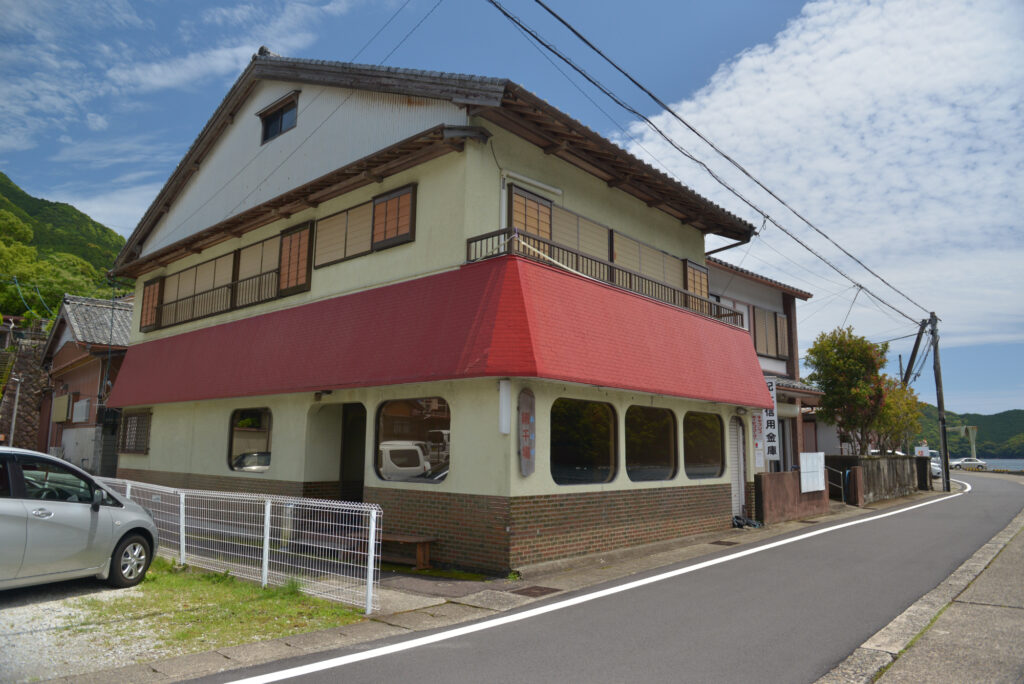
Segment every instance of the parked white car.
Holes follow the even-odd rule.
[[[419,477],[430,470],[429,447],[425,442],[397,440],[380,442],[378,453],[378,471],[381,477],[386,480],[408,480]]]
[[[150,514],[139,505],[106,489],[84,471],[58,458],[24,449],[0,448],[0,590],[93,576],[119,587],[132,586],[142,581],[157,547],[158,533]]]
[[[955,469],[972,468],[983,470],[987,468],[987,463],[979,459],[967,457],[950,461],[950,467]]]

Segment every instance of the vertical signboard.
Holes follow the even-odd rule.
[[[771,398],[772,408],[762,411],[763,421],[763,438],[765,454],[765,458],[770,461],[780,459],[780,445],[778,437],[778,429],[776,411],[777,406],[775,380],[772,378],[767,380],[767,385]]]
[[[532,474],[535,468],[535,430],[536,426],[535,413],[535,399],[531,390],[523,389],[519,394],[517,411],[518,421],[518,445],[521,474],[526,477]]]

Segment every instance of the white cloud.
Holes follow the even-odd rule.
[[[98,131],[107,130],[109,123],[107,117],[91,112],[87,114],[86,120],[89,130]]]
[[[1015,293],[1021,290],[1020,264],[1024,259],[1024,233],[1020,225],[1024,200],[1024,96],[1024,6],[1016,0],[941,1],[885,0],[880,2],[825,0],[811,3],[768,45],[755,46],[720,68],[707,86],[674,109],[808,218],[928,310],[937,311],[944,346],[1024,341],[1024,309]],[[842,278],[770,225],[750,251],[764,263],[748,262],[745,266],[816,293],[816,297],[800,307],[800,337],[808,344],[818,332],[842,324],[856,289],[851,289],[822,308],[818,302],[847,287]],[[656,123],[684,146],[708,162],[744,194],[859,281],[916,320],[928,315],[863,271],[727,165],[674,120],[663,114]],[[759,226],[762,219],[639,123],[631,131],[650,152],[673,168],[683,182]],[[870,337],[902,327],[909,333],[916,326],[861,293],[846,322]],[[718,255],[737,263],[746,247]],[[623,141],[636,155],[646,156],[635,144]]]
[[[76,164],[95,169],[100,169],[122,164],[172,166],[179,161],[184,151],[179,144],[158,139],[150,135],[141,135],[105,140],[92,139],[82,142],[71,142],[60,149],[49,161]]]
[[[203,11],[202,16],[202,21],[209,24],[234,26],[246,23],[252,20],[260,14],[255,6],[248,4],[242,4],[231,7],[219,7],[209,8]]]

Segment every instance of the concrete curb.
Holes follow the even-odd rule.
[[[898,659],[900,655],[918,635],[927,629],[940,612],[953,602],[989,565],[995,558],[1024,527],[1024,509],[1003,530],[998,533],[933,590],[923,596],[887,625],[877,632],[827,675],[817,680],[816,684],[868,684],[874,681],[880,672]]]

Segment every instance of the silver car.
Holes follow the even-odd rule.
[[[0,447],[0,589],[10,588],[94,576],[118,587],[132,586],[142,581],[157,547],[158,532],[149,513],[139,505],[105,489],[86,472],[58,458],[22,449]]]

